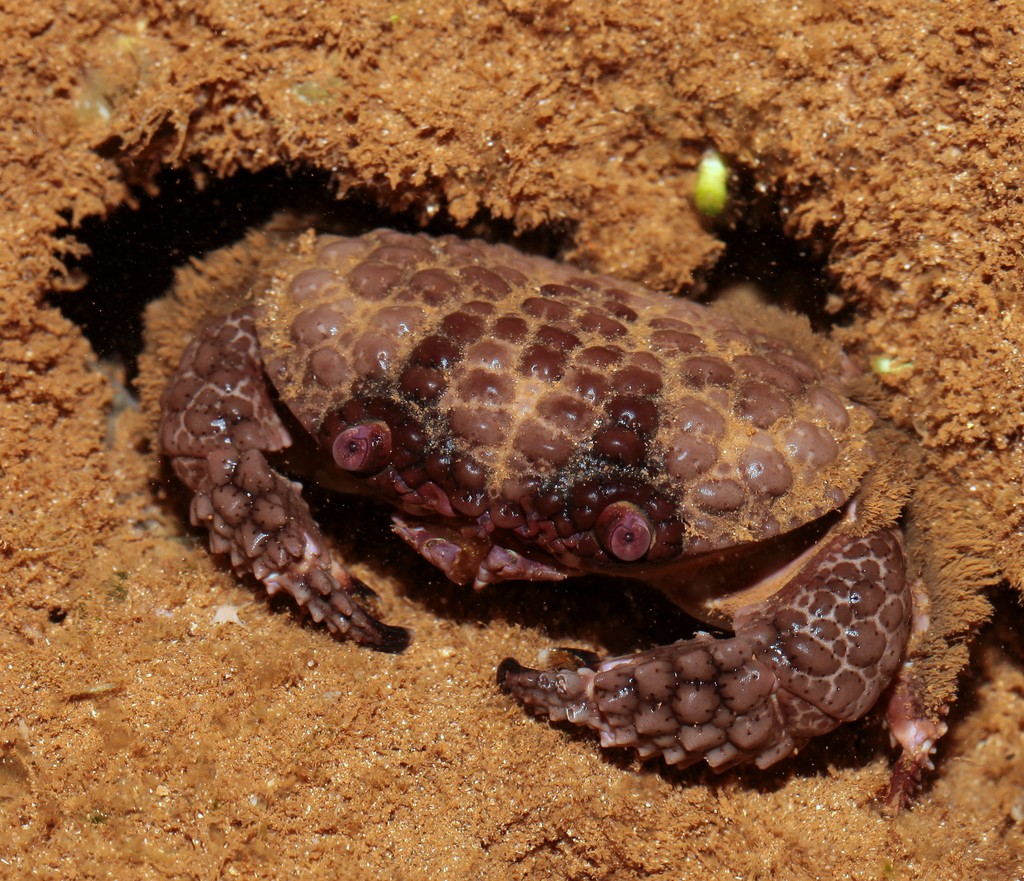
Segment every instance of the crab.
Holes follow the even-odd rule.
[[[590,572],[645,580],[711,629],[674,643],[611,659],[561,649],[548,655],[552,669],[530,669],[508,658],[497,669],[499,688],[535,714],[597,730],[603,746],[618,746],[683,767],[702,759],[717,771],[750,761],[763,769],[798,751],[808,740],[865,715],[898,677],[913,627],[915,596],[907,577],[898,518],[902,499],[885,496],[893,462],[871,410],[847,396],[840,353],[802,320],[750,303],[729,313],[497,244],[382,230],[350,237],[310,231],[263,236],[248,287],[224,294],[188,343],[162,395],[158,445],[191,495],[191,522],[208,530],[210,549],[274,594],[282,591],[338,637],[389,653],[407,649],[408,631],[376,620],[357,600],[366,588],[331,552],[295,481],[274,467],[271,455],[293,443],[278,406],[313,440],[336,489],[373,495],[391,507],[395,532],[452,580],[481,589],[506,579],[557,580]],[[892,727],[914,768],[924,763],[936,732],[914,724],[912,695],[899,686],[889,704]]]

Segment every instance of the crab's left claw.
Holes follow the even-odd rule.
[[[688,765],[703,758],[717,771],[749,760],[763,769],[791,754],[807,740],[863,715],[873,706],[901,663],[909,633],[912,600],[905,578],[900,536],[894,529],[883,529],[862,538],[839,534],[810,555],[793,580],[771,597],[740,610],[734,618],[736,636],[717,639],[707,634],[635,654],[580,667],[542,671],[525,668],[508,658],[498,670],[498,685],[533,713],[599,730],[603,746],[631,746],[643,757],[662,756],[669,764]]]

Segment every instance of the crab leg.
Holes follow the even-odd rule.
[[[355,603],[352,593],[370,590],[334,560],[300,493],[301,485],[285,478],[268,464],[264,453],[285,448],[292,442],[269,397],[252,314],[248,310],[236,312],[205,328],[185,350],[179,368],[165,390],[162,401],[163,416],[159,430],[160,445],[180,480],[192,491],[191,522],[209,529],[211,551],[229,554],[235,571],[254,575],[272,595],[283,589],[317,622],[323,621],[334,634],[383,651],[401,651],[408,643],[408,631],[377,622]]]
[[[793,753],[807,740],[865,714],[897,672],[909,635],[912,599],[906,582],[900,537],[894,529],[883,529],[865,537],[836,536],[808,559],[796,578],[768,600],[741,609],[734,617],[735,636],[718,640],[703,632],[692,639],[575,669],[531,670],[508,658],[498,669],[498,685],[533,713],[598,730],[603,746],[630,746],[644,758],[662,756],[668,763],[686,766],[703,758],[718,771],[750,760],[763,769]]]

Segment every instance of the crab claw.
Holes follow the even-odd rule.
[[[556,721],[564,721],[598,730],[603,747],[634,747],[643,759],[661,755],[668,763],[685,766],[704,758],[717,771],[749,759],[764,767],[792,752],[795,744],[784,726],[782,715],[774,698],[777,682],[769,667],[756,657],[752,644],[742,638],[716,640],[707,634],[633,655],[606,660],[590,668],[541,671],[525,668],[508,658],[498,670],[498,685],[530,711]]]
[[[594,674],[590,669],[543,671],[524,667],[512,658],[507,658],[498,666],[497,683],[502,692],[513,697],[528,710],[538,715],[543,715],[555,721],[568,721],[577,724],[587,724],[593,709],[588,702],[588,686]]]
[[[633,747],[642,758],[660,756],[669,764],[685,766],[702,759],[717,771],[748,761],[764,769],[792,754],[807,740],[865,715],[892,679],[908,640],[911,597],[906,583],[899,535],[887,529],[862,537],[839,534],[806,559],[797,576],[769,598],[740,609],[734,617],[735,636],[716,638],[707,633],[631,655],[598,661],[576,658],[559,651],[548,657],[559,668],[533,671],[508,658],[498,669],[498,686],[532,713],[595,729],[604,747]],[[906,726],[893,728],[898,736]]]

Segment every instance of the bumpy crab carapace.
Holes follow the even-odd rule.
[[[693,615],[732,636],[706,634],[606,661],[582,654],[559,670],[533,671],[508,658],[499,667],[499,687],[533,712],[598,730],[602,741],[682,765],[704,759],[717,770],[748,761],[769,767],[812,737],[865,714],[896,675],[908,641],[913,607],[898,528],[863,514],[862,485],[876,462],[870,410],[846,398],[834,350],[804,327],[789,341],[762,332],[758,315],[743,318],[498,245],[380,230],[355,239],[316,233],[268,238],[255,283],[196,333],[163,395],[159,445],[192,495],[191,521],[208,529],[212,552],[229,554],[235,570],[255,576],[271,594],[282,590],[337,635],[386,652],[405,649],[407,632],[374,620],[353,598],[364,587],[333,557],[295,482],[273,468],[267,457],[292,443],[273,400],[277,397],[318,444],[342,489],[370,493],[392,506],[396,532],[453,580],[481,587],[506,579],[559,579],[587,572],[607,572],[649,581]]]

